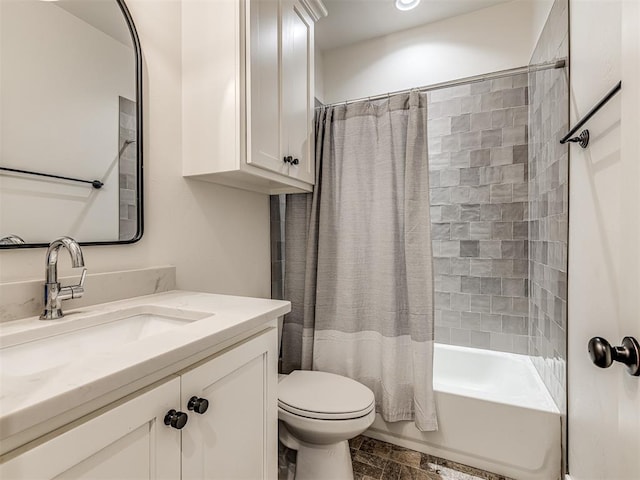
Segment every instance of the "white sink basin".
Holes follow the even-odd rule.
[[[169,308],[150,305],[144,305],[126,309],[81,317],[73,313],[60,320],[49,321],[41,327],[16,334],[3,336],[0,340],[2,344],[0,351],[0,367],[3,376],[24,376],[58,367],[96,353],[104,353],[116,347],[171,330],[213,315],[212,313]]]

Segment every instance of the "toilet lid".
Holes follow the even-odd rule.
[[[364,416],[374,409],[374,394],[370,389],[358,382],[346,377],[326,372],[297,370],[280,380],[278,387],[279,407],[291,413],[309,418],[324,419],[352,419]]]

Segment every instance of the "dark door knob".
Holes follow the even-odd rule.
[[[640,376],[640,345],[636,339],[632,337],[624,337],[621,346],[613,346],[605,339],[601,337],[594,337],[589,340],[588,348],[589,354],[592,361],[595,365],[601,368],[607,368],[612,365],[615,360],[626,365],[629,374],[635,376]]]
[[[199,414],[204,414],[207,410],[209,406],[208,400],[204,398],[199,398],[194,396],[189,399],[187,407],[189,411],[194,411]]]
[[[173,428],[178,429],[182,429],[186,424],[188,420],[188,416],[186,413],[178,411],[172,409],[168,411],[164,418],[164,424]]]

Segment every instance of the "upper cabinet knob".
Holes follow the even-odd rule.
[[[208,400],[204,398],[199,398],[194,396],[190,398],[187,406],[189,411],[194,411],[199,414],[204,414],[207,410],[209,406]]]
[[[636,376],[640,376],[640,345],[636,339],[632,337],[624,337],[621,346],[613,346],[605,339],[601,337],[594,337],[589,341],[588,348],[589,354],[592,361],[595,365],[601,368],[607,368],[615,361],[621,362],[627,366],[627,370],[630,375]]]
[[[172,409],[168,411],[164,418],[164,424],[173,428],[178,429],[182,429],[186,424],[188,420],[188,416],[186,413],[178,411]]]
[[[291,164],[296,165],[300,164],[299,163],[299,159],[298,158],[294,158],[291,162]]]
[[[290,163],[290,165],[293,161],[293,157],[291,156],[285,156],[283,160],[285,164],[286,163]]]

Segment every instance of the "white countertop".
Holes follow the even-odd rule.
[[[89,355],[66,364],[26,375],[15,375],[0,366],[0,440],[11,436],[89,403],[94,410],[115,400],[108,395],[116,391],[122,397],[186,367],[182,362],[203,353],[211,354],[217,345],[224,349],[234,337],[239,341],[245,336],[290,311],[290,303],[284,301],[180,291],[162,293],[66,311],[67,316],[60,320],[41,321],[34,317],[0,324],[0,345],[7,344],[2,340],[16,335],[28,335],[55,322],[76,322],[82,318],[142,305],[149,305],[207,312],[211,312],[212,316],[127,344],[115,345],[106,352]]]

